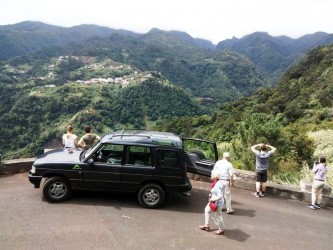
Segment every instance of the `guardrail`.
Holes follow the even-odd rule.
[[[301,187],[290,187],[270,182],[267,183],[267,187],[266,191],[268,195],[273,196],[279,197],[287,199],[294,199],[309,202],[311,201],[311,193],[312,183],[303,181],[301,181]],[[0,175],[5,175],[26,172],[30,170],[35,158],[28,158],[26,159],[21,159],[1,161],[0,164]],[[235,169],[234,188],[252,191],[256,190],[255,189],[255,173],[250,171]],[[333,207],[333,201],[332,190],[329,186],[325,186],[323,192],[323,204],[330,207]],[[209,177],[188,173],[188,177],[193,180],[195,180],[207,182],[211,181]]]

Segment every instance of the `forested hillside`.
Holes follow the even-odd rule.
[[[265,85],[252,63],[246,58],[236,53],[226,52],[215,52],[207,48],[210,44],[202,40],[194,39],[182,32],[165,32],[158,30],[153,30],[140,37],[120,32],[114,33],[105,38],[98,36],[83,41],[77,40],[73,42],[45,48],[40,44],[39,51],[30,55],[15,57],[0,62],[0,133],[2,133],[0,150],[4,158],[16,158],[34,156],[51,142],[59,143],[59,138],[64,131],[66,124],[71,123],[77,128],[81,128],[87,123],[91,124],[98,133],[108,132],[118,127],[148,128],[160,119],[185,116],[193,116],[208,113],[217,108],[219,103],[253,93],[258,88]],[[54,35],[63,32],[68,36],[68,31],[38,23],[23,23],[16,26],[14,31],[11,27],[2,27],[0,31],[17,32],[18,38],[25,34],[30,36],[40,32],[41,36],[36,35],[35,39],[43,37],[48,31]],[[26,43],[17,43],[23,45],[30,41],[25,36]],[[96,35],[97,30],[92,27]]]
[[[68,57],[53,58],[34,64],[17,64],[16,66],[5,64],[0,65],[1,75],[5,78],[0,85],[0,144],[0,151],[4,158],[17,158],[29,156],[34,156],[39,153],[53,141],[59,144],[61,136],[65,131],[65,127],[69,123],[73,124],[78,135],[83,135],[83,125],[90,124],[97,133],[106,133],[120,127],[132,127],[139,128],[148,127],[156,120],[182,116],[195,116],[203,113],[202,107],[187,92],[171,83],[160,74],[156,72],[142,72],[132,66],[118,63],[111,60],[103,60],[92,57]]]
[[[93,38],[82,42],[74,43],[63,48],[58,48],[54,50],[47,49],[40,52],[37,56],[41,59],[47,56],[72,55],[73,56],[92,56],[102,58],[109,58],[116,61],[134,66],[142,71],[155,71],[159,72],[169,80],[177,85],[182,87],[191,92],[195,97],[204,99],[209,98],[216,104],[231,100],[235,100],[245,95],[249,95],[259,88],[266,85],[266,82],[261,78],[254,65],[245,57],[235,52],[221,51],[223,52],[216,52],[206,49],[202,49],[184,42],[183,34],[176,34],[177,40],[174,33],[168,33],[155,31],[138,38],[134,38],[127,36],[118,34],[105,38]]]
[[[252,144],[264,142],[279,148],[270,168],[272,174],[285,176],[289,178],[296,178],[300,176],[303,162],[311,162],[315,148],[314,140],[307,134],[312,131],[332,131],[333,127],[333,45],[315,48],[305,56],[299,63],[288,70],[279,84],[273,89],[268,88],[259,90],[255,95],[233,102],[222,104],[219,111],[210,116],[188,117],[159,122],[156,128],[179,133],[185,136],[189,135],[198,137],[209,138],[223,143],[219,146],[232,152],[234,164],[239,168],[254,170],[253,156],[250,150]],[[326,152],[327,156],[331,157],[331,153]]]

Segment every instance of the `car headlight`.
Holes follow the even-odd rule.
[[[33,174],[37,173],[36,172],[36,170],[35,166],[32,166],[31,170],[29,171]]]

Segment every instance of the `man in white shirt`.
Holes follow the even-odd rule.
[[[234,211],[231,206],[231,194],[230,189],[233,185],[233,178],[234,170],[232,165],[229,161],[230,155],[228,152],[224,152],[223,155],[223,159],[216,162],[214,168],[215,171],[216,169],[219,173],[219,180],[223,181],[224,197],[227,210],[227,213],[230,214],[234,213]]]

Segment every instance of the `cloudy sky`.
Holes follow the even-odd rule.
[[[173,30],[184,31],[193,37],[207,39],[216,44],[220,41],[234,37],[238,38],[257,31],[264,31],[274,36],[285,35],[294,38],[320,31],[333,33],[333,19],[332,15],[333,5],[333,0],[96,0],[92,1],[76,0],[2,0],[0,7],[0,25],[7,25],[29,20],[67,27],[83,24],[95,24],[112,28],[129,30],[140,33],[145,33],[153,28],[157,28],[168,31]]]

